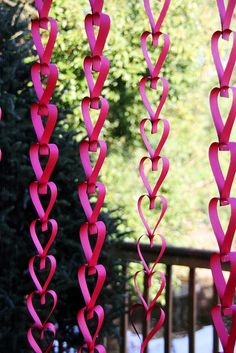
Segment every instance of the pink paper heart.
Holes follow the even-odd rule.
[[[231,209],[231,213],[227,228],[226,233],[224,233],[219,217],[217,207],[220,202],[220,198],[212,198],[209,204],[209,213],[211,224],[213,229],[220,249],[223,254],[230,252],[235,233],[236,229],[236,200],[235,198],[231,198],[227,199],[227,200],[229,204],[228,206],[226,205],[222,207],[230,207]]]
[[[37,251],[41,257],[45,257],[47,255],[48,251],[53,243],[53,241],[54,241],[58,231],[58,226],[57,222],[53,219],[51,219],[46,222],[47,223],[41,224],[42,231],[47,231],[49,222],[52,228],[51,233],[48,238],[48,240],[45,246],[43,247],[39,240],[38,236],[36,232],[36,225],[38,221],[39,220],[34,220],[30,225],[30,233],[35,246],[37,250]]]
[[[36,19],[32,21],[32,29],[31,27],[33,41],[40,59],[41,64],[49,64],[51,59],[52,54],[56,40],[58,32],[58,28],[57,21],[54,19],[50,18],[48,19],[45,18],[41,19]],[[42,40],[40,34],[40,28],[42,28],[46,29],[49,33],[49,37],[47,42],[45,46],[42,44]],[[50,22],[50,26],[49,28],[49,24]]]
[[[168,35],[159,32],[154,34],[151,34],[153,33],[145,31],[141,36],[141,46],[145,60],[146,60],[150,73],[152,78],[156,78],[158,77],[169,50],[170,44],[170,40]],[[160,37],[164,37],[164,43],[162,47],[161,52],[158,59],[155,64],[155,65],[152,64],[147,48],[147,40],[149,36],[152,36],[152,46],[154,47],[158,47]]]
[[[110,28],[110,19],[108,15],[101,13],[95,12],[97,13],[92,14],[88,14],[85,19],[85,28],[92,55],[92,56],[96,56],[97,55],[102,56],[102,54],[107,38]],[[99,28],[97,37],[95,36],[95,32],[94,27],[96,26]],[[97,6],[101,7],[103,5],[101,4]]]
[[[31,75],[33,83],[36,93],[40,105],[43,104],[47,105],[50,101],[53,93],[55,89],[58,78],[58,70],[56,65],[54,64],[46,64],[34,63],[32,66],[31,71]],[[44,89],[43,86],[41,78],[42,75],[48,77],[47,81],[46,86]]]
[[[159,116],[166,100],[168,95],[168,82],[164,77],[158,78],[143,77],[141,80],[139,85],[140,93],[143,103],[145,106],[147,110],[152,121],[159,119]],[[147,83],[150,81],[151,85],[150,89],[155,90],[157,90],[157,84],[160,80],[162,84],[162,92],[160,101],[157,107],[155,113],[147,97],[146,88],[147,90]]]
[[[57,119],[58,113],[57,108],[54,104],[50,104],[43,106],[38,105],[40,104],[34,103],[31,106],[31,117],[35,132],[37,136],[39,144],[46,145],[48,144],[53,132]],[[44,125],[42,121],[42,116],[46,116],[48,117],[45,126]]]
[[[47,187],[49,188],[50,192],[50,199],[48,203],[47,207],[45,210],[41,202],[39,194],[39,186],[38,182],[32,182],[30,185],[30,195],[35,208],[40,219],[43,222],[47,221],[49,217],[49,215],[52,209],[56,199],[57,195],[57,188],[54,182],[48,182]]]
[[[157,159],[168,137],[170,128],[169,122],[165,119],[160,119],[153,121],[149,119],[143,119],[140,124],[140,129],[142,140],[143,140],[145,145],[148,150],[149,154],[152,159]],[[162,133],[156,148],[154,151],[153,148],[152,148],[145,131],[145,127],[146,123],[151,121],[152,125],[152,134],[158,134],[159,132],[158,126],[161,122],[162,123],[164,128],[163,129]]]
[[[221,94],[221,89],[219,88],[215,88],[211,91],[210,98],[210,103],[211,111],[219,140],[220,143],[224,145],[224,144],[227,145],[229,141],[232,129],[235,121],[236,115],[236,88],[234,87],[230,87],[229,90],[231,90],[233,95],[233,98],[230,111],[224,125],[219,108],[218,99],[220,92]]]

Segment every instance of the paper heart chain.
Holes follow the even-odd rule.
[[[56,329],[55,324],[50,320],[57,304],[57,295],[50,287],[51,282],[56,269],[56,260],[54,256],[48,254],[52,246],[57,235],[58,227],[56,220],[49,218],[57,196],[57,187],[51,180],[51,176],[54,170],[58,157],[58,149],[56,145],[50,142],[57,119],[58,112],[56,106],[50,102],[57,82],[58,74],[58,70],[56,65],[50,62],[58,31],[57,20],[47,17],[53,0],[35,0],[35,4],[38,12],[38,19],[33,19],[31,29],[33,41],[35,45],[39,58],[39,62],[32,64],[31,73],[33,84],[36,93],[37,101],[31,105],[31,118],[37,141],[30,146],[30,159],[36,180],[30,184],[30,195],[38,217],[30,223],[30,234],[37,253],[29,260],[29,272],[36,289],[27,296],[27,308],[34,322],[27,332],[28,341],[33,351],[37,353],[48,353],[52,350],[53,344],[56,334]],[[40,316],[42,310],[46,313],[43,320]],[[49,338],[45,337],[45,332]],[[46,44],[41,44],[46,41]]]
[[[110,66],[109,60],[103,55],[103,51],[110,28],[110,17],[102,12],[103,5],[103,1],[99,0],[90,0],[91,9],[92,13],[85,16],[85,28],[91,52],[91,54],[84,59],[84,71],[88,86],[89,96],[83,98],[81,108],[84,122],[88,137],[80,145],[80,156],[85,176],[85,180],[78,185],[78,196],[85,215],[86,220],[81,226],[79,232],[81,244],[86,262],[78,268],[78,281],[84,301],[85,305],[78,310],[77,319],[78,325],[83,336],[83,343],[78,349],[78,353],[85,351],[89,353],[99,352],[100,353],[105,353],[106,349],[100,341],[100,331],[102,327],[104,319],[104,311],[102,306],[98,305],[99,299],[106,277],[106,271],[104,266],[99,263],[100,254],[106,237],[106,226],[99,218],[100,212],[105,198],[106,192],[105,186],[99,179],[99,175],[106,157],[107,151],[106,142],[99,138],[108,113],[108,103],[106,99],[101,96],[102,90],[108,74]],[[51,170],[44,170],[42,178]]]
[[[140,350],[141,353],[146,352],[149,342],[164,324],[165,316],[164,310],[160,306],[158,300],[165,286],[165,278],[164,274],[157,272],[156,269],[166,247],[166,242],[164,237],[158,233],[158,229],[167,209],[167,201],[164,196],[160,194],[160,190],[168,172],[169,168],[169,162],[167,158],[162,155],[162,150],[168,137],[170,127],[167,119],[160,116],[168,95],[168,80],[160,75],[161,70],[165,62],[170,46],[170,39],[168,35],[161,32],[161,26],[166,16],[170,4],[170,0],[161,0],[159,16],[156,22],[151,8],[151,0],[144,0],[144,7],[150,23],[151,28],[151,32],[145,31],[141,36],[141,46],[146,63],[149,71],[149,75],[142,78],[139,85],[141,98],[148,114],[148,118],[144,118],[140,123],[140,131],[142,139],[147,149],[148,155],[141,158],[139,165],[139,172],[147,193],[140,196],[138,202],[138,212],[145,229],[145,234],[139,238],[137,245],[137,249],[140,260],[143,266],[143,270],[136,273],[134,277],[135,288],[142,304],[134,304],[130,310],[132,325],[133,323],[132,314],[141,308],[146,314],[147,326],[149,330],[146,337],[143,337]],[[156,291],[156,295],[146,302],[138,286],[137,276],[145,276],[149,289],[153,286],[153,279],[154,275],[160,279],[160,287]],[[149,267],[142,252],[141,240],[143,242],[146,237],[152,248],[156,239],[161,241],[161,250],[157,257]],[[157,106],[149,99],[149,91],[156,91],[156,96],[161,88],[160,99]],[[160,314],[158,318],[151,318],[155,308],[159,308]],[[149,213],[149,217],[147,217],[147,210],[145,210],[145,199],[148,203]],[[153,50],[152,59],[149,50],[150,46]],[[150,226],[151,217],[154,221]],[[154,321],[154,325],[151,327],[150,323]],[[155,53],[159,50],[159,56]],[[148,39],[151,44],[147,45]]]
[[[235,10],[236,0],[217,0],[217,4],[221,23],[221,31],[216,31],[212,37],[212,53],[219,81],[219,86],[212,89],[210,96],[210,103],[211,111],[218,141],[211,144],[209,151],[209,157],[212,170],[219,193],[219,197],[215,197],[210,200],[209,207],[209,215],[212,226],[219,248],[219,252],[212,255],[210,264],[215,285],[221,303],[217,305],[212,309],[212,317],[215,327],[223,348],[224,353],[234,353],[236,338],[236,306],[234,302],[236,283],[236,253],[232,249],[232,245],[234,241],[236,228],[236,198],[231,195],[233,183],[235,182],[236,164],[236,141],[232,141],[232,131],[235,127],[236,107],[236,87],[230,86],[231,78],[235,67],[236,59],[236,32],[230,29]],[[231,46],[228,59],[222,56],[219,50],[219,41],[224,41]],[[219,107],[219,99],[228,99],[229,103],[229,114],[223,117]],[[223,265],[227,263],[230,271],[228,279],[226,279],[223,273]],[[223,319],[226,315],[231,322],[231,328],[228,330]],[[219,210],[220,207],[225,214],[224,217]],[[221,161],[225,158],[228,163],[228,168],[226,163]],[[230,92],[232,96],[232,103],[230,103]],[[228,39],[232,38],[232,46]],[[227,226],[222,228],[225,221]],[[225,66],[222,65],[224,60]]]

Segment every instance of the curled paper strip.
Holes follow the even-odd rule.
[[[37,98],[37,102],[31,105],[31,117],[34,130],[38,141],[30,146],[30,161],[35,174],[36,180],[30,184],[30,195],[37,214],[38,218],[32,221],[30,227],[30,235],[37,251],[37,255],[32,256],[29,262],[29,272],[36,288],[34,291],[27,296],[27,308],[34,322],[28,331],[27,337],[30,345],[34,352],[39,353],[48,353],[51,351],[56,333],[56,328],[54,323],[50,322],[52,313],[54,312],[57,302],[57,296],[54,290],[49,289],[51,281],[56,270],[56,258],[48,253],[57,235],[58,227],[56,220],[49,218],[57,196],[57,188],[54,182],[50,180],[58,158],[58,149],[55,144],[49,143],[56,123],[58,114],[56,106],[50,103],[57,82],[58,74],[58,70],[55,64],[50,63],[52,53],[58,32],[58,28],[56,20],[47,17],[53,0],[35,0],[39,18],[32,21],[32,36],[39,58],[39,62],[33,64],[31,71],[32,79]],[[41,318],[40,311],[46,307],[49,311],[44,315],[44,319]],[[46,33],[48,39],[45,45],[42,44],[42,36]],[[47,200],[45,203],[45,196]]]
[[[157,21],[155,23],[149,0],[144,0],[145,9],[150,22],[151,32],[145,31],[141,36],[141,46],[149,71],[149,75],[142,78],[139,85],[141,98],[148,113],[149,117],[142,120],[140,124],[140,133],[149,155],[144,157],[140,160],[139,169],[140,176],[146,189],[147,193],[139,197],[138,204],[138,212],[147,233],[140,237],[137,244],[137,249],[141,262],[143,266],[143,270],[136,272],[134,279],[135,288],[142,304],[135,304],[130,308],[131,320],[137,334],[138,333],[133,323],[133,315],[135,311],[140,309],[144,310],[149,330],[146,337],[143,337],[140,352],[145,352],[148,344],[155,334],[160,330],[164,323],[165,317],[165,313],[158,303],[158,300],[164,289],[165,285],[165,276],[162,272],[157,272],[156,268],[166,248],[166,242],[164,237],[156,232],[165,214],[167,207],[167,201],[163,195],[159,194],[162,184],[165,179],[169,169],[169,160],[165,157],[161,156],[161,152],[168,137],[170,128],[168,120],[160,117],[164,105],[168,95],[168,80],[164,77],[160,77],[160,72],[167,56],[170,45],[170,39],[168,35],[161,32],[160,29],[168,10],[170,4],[170,0],[164,0],[160,6],[162,7]],[[154,243],[154,239],[159,239],[162,245],[160,252],[152,265],[148,265],[142,252],[141,241],[147,237],[151,248]],[[160,281],[160,287],[153,299],[145,300],[138,284],[138,278],[140,275],[145,276],[147,280],[149,290],[153,284],[154,278],[158,277]],[[157,91],[157,86],[162,87],[162,91],[159,103],[154,107],[149,100],[147,93],[149,89]],[[145,218],[143,206],[146,198],[149,203],[149,209],[155,216],[157,221],[152,228],[149,224],[149,220]],[[151,62],[150,54],[147,47],[147,39],[152,38],[151,46],[154,48],[160,48],[161,52],[155,63]],[[146,126],[150,127],[152,136],[158,135],[159,141],[154,150],[146,134]],[[154,326],[151,328],[151,315],[153,310],[159,308],[159,317],[155,319]],[[158,177],[153,185],[149,182],[151,173],[158,173]],[[159,216],[156,217],[156,205],[160,205],[160,211]],[[151,167],[148,174],[145,167],[148,163]],[[164,45],[159,45],[162,38]]]
[[[210,264],[215,285],[221,303],[217,305],[212,309],[212,316],[214,325],[222,345],[224,353],[233,353],[235,348],[236,332],[236,307],[234,300],[236,285],[236,253],[232,250],[232,246],[235,234],[236,226],[236,198],[232,197],[231,193],[236,171],[236,141],[230,141],[231,133],[235,123],[236,111],[236,87],[230,86],[233,71],[235,67],[236,57],[236,32],[230,29],[231,22],[235,11],[236,0],[230,0],[226,2],[223,0],[217,0],[217,4],[221,22],[221,31],[217,31],[213,34],[211,44],[213,57],[219,81],[219,87],[213,88],[210,95],[210,103],[211,111],[218,138],[218,142],[213,142],[209,149],[209,157],[212,170],[219,192],[219,196],[210,200],[209,207],[209,215],[212,226],[219,248],[219,252],[212,255]],[[219,50],[219,42],[223,40],[228,41],[232,37],[232,46],[228,60],[224,58],[225,66],[223,66],[221,56]],[[232,103],[227,117],[222,117],[219,107],[219,99],[229,99],[230,92],[232,96]],[[229,216],[225,231],[223,228],[222,212],[217,211],[219,207],[226,209]],[[230,157],[228,169],[223,173],[220,155]],[[222,268],[224,263],[228,263],[230,270],[229,277],[225,279]],[[229,327],[225,325],[225,318],[232,323]]]
[[[108,59],[103,55],[103,51],[110,28],[110,17],[102,12],[103,6],[103,1],[99,0],[90,0],[92,14],[88,14],[85,18],[85,28],[91,52],[91,55],[84,58],[84,71],[88,86],[90,96],[83,98],[81,108],[84,121],[88,136],[86,140],[82,141],[80,145],[80,156],[86,179],[86,180],[78,185],[78,195],[86,217],[86,222],[81,225],[80,230],[80,239],[82,247],[86,260],[86,264],[80,266],[78,270],[78,281],[84,300],[85,306],[78,311],[77,318],[79,328],[83,336],[84,342],[77,352],[100,353],[105,353],[106,349],[103,345],[97,343],[104,319],[104,309],[97,302],[106,278],[106,271],[104,266],[99,263],[99,258],[106,235],[106,225],[101,221],[99,221],[99,215],[104,202],[106,191],[104,184],[98,180],[100,171],[103,165],[107,152],[106,142],[98,138],[99,137],[108,113],[108,103],[106,99],[100,96],[106,79],[109,72],[110,64]],[[92,111],[96,111],[98,117],[94,123],[91,118]],[[93,291],[88,284],[93,279]],[[91,197],[97,201],[91,203]],[[92,332],[89,330],[93,327]]]

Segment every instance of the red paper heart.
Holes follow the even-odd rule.
[[[48,182],[47,186],[49,187],[50,191],[50,199],[47,207],[45,211],[40,200],[39,193],[39,186],[38,182],[32,182],[30,185],[30,195],[35,208],[40,219],[43,222],[47,221],[49,217],[49,215],[52,209],[56,199],[57,195],[57,188],[54,182]]]
[[[43,247],[39,240],[38,236],[36,232],[36,225],[38,221],[39,220],[33,220],[30,226],[30,233],[33,241],[37,250],[37,251],[41,257],[43,257],[47,255],[48,251],[52,244],[57,234],[58,230],[58,226],[57,222],[53,219],[51,219],[47,221],[46,224],[41,224],[42,230],[43,231],[47,231],[48,229],[48,223],[50,223],[52,228],[51,233],[48,238],[48,240],[43,249]]]
[[[39,255],[35,255],[30,259],[29,264],[29,271],[32,279],[36,287],[39,294],[44,296],[45,298],[45,294],[53,276],[55,272],[56,268],[56,259],[51,255],[47,255],[46,257],[42,258],[41,259]],[[36,259],[40,259],[40,269],[44,269],[49,266],[50,269],[47,277],[43,284],[40,281],[37,276],[35,272],[35,261]],[[43,301],[41,301],[42,303],[43,305]]]
[[[35,132],[37,136],[39,144],[46,145],[48,144],[54,129],[57,119],[58,113],[57,108],[55,105],[51,104],[40,106],[39,104],[33,103],[31,106],[31,117]],[[42,121],[42,116],[46,116],[48,117],[45,126],[44,125]]]
[[[93,14],[88,14],[85,19],[85,28],[90,47],[91,52],[93,57],[97,55],[102,56],[102,53],[106,42],[110,27],[110,19],[108,15],[101,13],[97,13]],[[95,33],[94,26],[96,26],[99,28],[97,37],[96,38]]]
[[[34,63],[32,66],[31,71],[31,75],[33,83],[36,93],[40,105],[44,104],[47,105],[50,101],[53,93],[55,89],[58,78],[58,69],[56,65],[54,64],[46,64]],[[48,77],[47,81],[46,86],[44,89],[43,86],[41,78],[42,75]]]

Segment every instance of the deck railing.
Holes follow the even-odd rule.
[[[210,269],[210,259],[212,252],[208,251],[184,248],[171,247],[167,247],[166,251],[161,259],[160,263],[164,264],[166,268],[166,288],[165,292],[166,310],[166,318],[164,330],[164,353],[171,353],[172,327],[172,311],[173,305],[172,278],[173,266],[183,266],[189,268],[188,281],[188,323],[189,353],[195,353],[195,337],[197,313],[196,286],[196,268]],[[114,250],[117,256],[121,257],[124,261],[124,274],[127,273],[127,269],[130,263],[137,262],[139,261],[136,249],[136,244],[126,242],[121,244]],[[120,353],[127,353],[127,335],[129,319],[128,316],[128,292],[126,287],[125,289],[126,293],[124,305],[126,309],[124,317],[121,320],[121,331],[122,343],[120,346]],[[160,250],[160,246],[154,246],[152,249],[148,246],[142,245],[142,252],[147,262],[151,264]],[[215,331],[213,328],[213,345],[211,353],[218,353],[218,339]],[[148,329],[146,325],[146,321],[143,317],[142,324],[142,333],[145,338]],[[212,302],[216,304],[218,301],[217,294],[213,283],[213,293]],[[144,282],[144,297],[146,300],[148,296],[147,287]],[[222,268],[227,271],[227,267]]]

